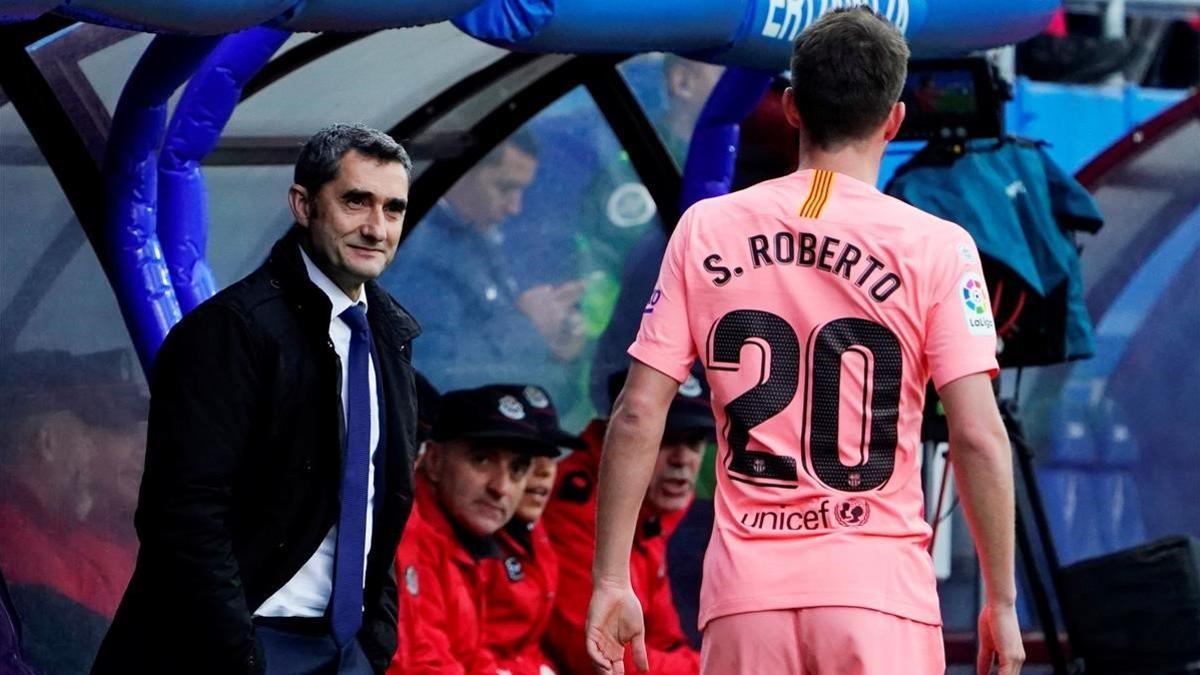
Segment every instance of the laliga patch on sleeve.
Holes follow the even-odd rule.
[[[986,285],[981,275],[974,271],[969,271],[961,278],[959,295],[969,333],[973,335],[995,335],[995,325],[991,309]]]

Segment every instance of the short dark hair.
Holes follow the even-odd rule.
[[[326,126],[311,136],[302,148],[294,170],[294,182],[305,188],[309,195],[315,195],[323,185],[331,181],[336,177],[341,158],[349,151],[353,150],[382,162],[396,162],[402,164],[407,172],[411,174],[412,162],[404,148],[388,134],[361,124],[338,123]]]
[[[823,150],[832,150],[848,142],[863,138],[882,123],[900,97],[906,79],[909,50],[901,33],[882,16],[865,7],[839,9],[825,15],[798,35],[794,41],[791,62],[791,81],[796,109],[803,121],[808,142]]]
[[[495,165],[501,162],[504,150],[511,147],[537,160],[540,150],[540,145],[532,132],[525,128],[521,128],[500,143],[487,154],[478,164],[482,166]]]

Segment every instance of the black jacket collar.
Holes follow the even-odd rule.
[[[299,248],[305,235],[304,228],[294,225],[273,247],[265,266],[272,285],[276,286],[286,294],[295,297],[299,303],[308,303],[310,307],[321,310],[321,314],[327,322],[331,307],[328,297],[309,279]],[[412,339],[422,332],[416,320],[375,281],[368,281],[364,286],[370,311],[368,317],[373,334],[388,343],[397,345]]]

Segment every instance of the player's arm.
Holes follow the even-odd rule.
[[[926,249],[932,303],[926,319],[925,352],[932,379],[946,410],[950,437],[950,455],[966,516],[980,562],[987,598],[979,619],[980,646],[977,667],[981,674],[987,673],[994,658],[999,658],[1001,675],[1015,675],[1025,657],[1015,611],[1014,538],[1015,515],[1010,444],[990,384],[999,369],[995,354],[997,343],[984,274],[974,242],[961,229],[947,229],[948,236],[932,238]]]
[[[679,385],[674,379],[635,360],[631,368],[626,385],[617,399],[606,435],[600,469],[596,553],[593,569],[593,593],[586,632],[588,651],[599,672],[624,673],[624,645],[632,642],[635,663],[641,671],[647,668],[641,607],[631,587],[629,561],[638,515],[653,470],[664,428],[667,409]]]
[[[981,373],[962,377],[944,385],[939,391],[948,419],[951,458],[968,525],[975,543],[985,587],[986,605],[980,617],[980,636],[979,673],[988,673],[993,656],[998,657],[1001,675],[1018,673],[1025,656],[1015,613],[1014,524],[1015,511],[1011,453],[1006,431],[997,409],[989,375]]]

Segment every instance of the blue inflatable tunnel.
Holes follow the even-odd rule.
[[[960,52],[1008,44],[1030,37],[1045,27],[1060,4],[1058,0],[798,0],[579,0],[570,3],[553,0],[486,0],[481,5],[455,20],[460,29],[482,40],[509,49],[539,52],[623,52],[668,51],[692,55],[710,61],[774,71],[786,69],[793,37],[823,14],[841,6],[869,5],[904,31],[916,54],[932,54]]]
[[[363,31],[420,25],[450,19],[475,7],[482,0],[67,0],[0,0],[0,23],[31,19],[52,10],[77,20],[139,31],[207,35],[230,33],[262,25],[277,27],[292,31]]]
[[[69,0],[56,8],[59,13],[83,21],[148,32],[179,32],[197,35],[213,35],[232,32],[264,23],[280,15],[296,4],[296,0],[228,0],[200,2],[193,0]]]
[[[426,0],[422,2],[387,0],[376,0],[370,3],[359,0],[307,0],[299,3],[284,20],[278,22],[279,27],[292,31],[367,31],[381,28],[415,26],[444,20],[462,14],[479,4],[480,0]]]
[[[293,31],[364,31],[417,25],[458,17],[454,22],[466,33],[497,46],[521,51],[579,53],[669,51],[715,62],[773,71],[785,69],[793,37],[829,10],[844,6],[869,5],[902,29],[917,55],[955,53],[1013,43],[1034,35],[1047,25],[1060,0],[706,0],[219,0],[67,0],[0,0],[0,21],[26,20],[51,9],[80,20],[136,30],[211,35],[266,25]]]

